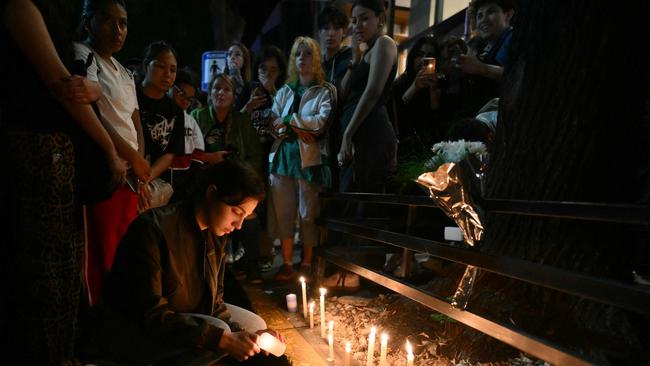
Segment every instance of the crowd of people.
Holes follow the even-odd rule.
[[[325,237],[315,222],[320,210],[319,193],[330,190],[344,192],[389,192],[389,179],[401,162],[428,150],[433,143],[451,138],[491,141],[495,129],[500,81],[512,32],[513,1],[476,0],[472,7],[478,33],[473,39],[421,37],[409,51],[405,72],[396,79],[399,55],[396,43],[384,33],[387,17],[383,0],[354,0],[350,16],[337,7],[328,6],[318,15],[318,36],[296,38],[288,54],[271,45],[255,56],[243,43],[234,40],[227,51],[227,67],[210,80],[206,100],[200,100],[192,73],[180,68],[178,55],[171,44],[159,40],[148,45],[141,60],[127,68],[114,57],[126,42],[129,25],[125,0],[85,0],[80,22],[71,20],[71,6],[63,1],[2,0],[2,74],[7,77],[1,96],[2,151],[10,165],[11,179],[3,184],[2,200],[12,216],[3,223],[8,242],[1,273],[6,282],[1,325],[9,340],[8,347],[26,364],[71,364],[83,352],[73,346],[80,343],[87,355],[126,362],[185,364],[209,364],[228,355],[235,363],[261,352],[255,341],[262,331],[281,337],[256,314],[223,301],[226,266],[243,254],[241,269],[250,283],[261,283],[261,272],[272,269],[274,240],[280,241],[282,264],[274,278],[280,282],[311,275],[314,249]],[[302,242],[301,261],[293,263],[296,237]]]

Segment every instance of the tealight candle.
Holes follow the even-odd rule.
[[[325,330],[325,305],[324,301],[325,297],[324,297],[327,291],[326,289],[321,287],[319,290],[320,292],[320,317],[321,333],[321,337],[324,338],[326,337]]]
[[[412,347],[409,341],[407,340],[406,344],[407,352],[407,366],[413,366],[414,364],[414,357]]]
[[[306,289],[306,285],[305,278],[301,276],[300,279],[302,291],[303,312],[304,319],[307,319],[307,304]]]
[[[314,305],[315,307],[314,301],[311,301],[309,305],[310,323],[310,328],[313,328],[314,326]]]
[[[387,346],[388,336],[385,332],[381,334],[380,355],[380,366],[388,366],[387,363]]]
[[[296,312],[297,308],[297,304],[296,295],[294,294],[289,294],[287,295],[286,296],[287,308],[289,312]]]
[[[374,362],[374,350],[376,334],[376,328],[374,325],[371,329],[368,340],[368,348],[367,361],[366,365],[369,366],[373,366]]]

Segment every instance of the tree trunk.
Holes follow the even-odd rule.
[[[641,197],[639,174],[641,161],[648,150],[641,132],[649,85],[648,71],[649,59],[644,49],[649,33],[643,19],[648,13],[648,2],[637,2],[626,11],[610,2],[586,0],[551,1],[520,1],[516,12],[510,58],[507,64],[496,142],[492,150],[487,176],[489,198],[532,200],[633,203]],[[583,350],[603,363],[635,362],[639,364],[650,362],[648,338],[643,335],[649,323],[648,319],[600,304],[487,273],[480,273],[468,308],[515,324],[533,333]],[[491,214],[486,219],[486,234],[480,250],[627,282],[631,282],[631,271],[642,262],[648,263],[647,249],[639,250],[647,256],[639,259],[638,230],[623,225]],[[643,231],[646,246],[648,232]]]

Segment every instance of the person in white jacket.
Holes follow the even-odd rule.
[[[318,244],[319,230],[315,223],[315,218],[319,210],[319,192],[331,185],[331,174],[328,162],[328,147],[327,130],[334,115],[336,104],[336,89],[326,81],[320,62],[320,47],[316,41],[308,37],[297,37],[292,47],[288,69],[288,82],[276,94],[272,109],[273,117],[272,128],[276,139],[269,155],[270,190],[268,220],[271,237],[280,238],[284,263],[276,275],[276,280],[287,281],[295,277],[292,263],[296,214],[298,213],[303,245],[301,272],[307,275],[311,272],[312,250]]]

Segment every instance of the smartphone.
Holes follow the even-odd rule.
[[[426,74],[435,74],[436,68],[436,59],[434,58],[423,58],[422,61],[422,66],[424,69],[423,73]]]

